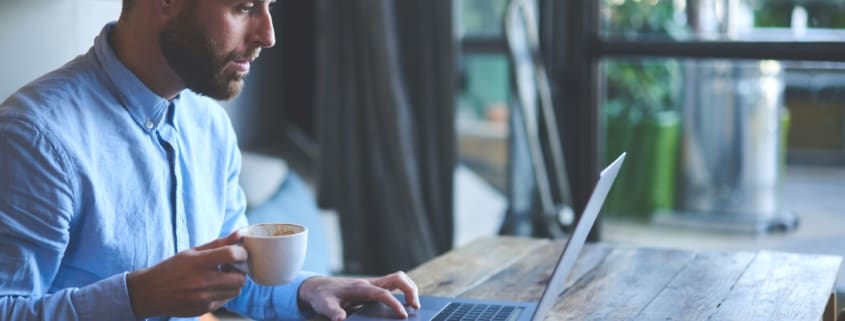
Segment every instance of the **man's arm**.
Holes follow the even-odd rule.
[[[125,274],[120,274],[82,288],[65,289],[49,295],[8,295],[4,286],[4,295],[0,297],[0,320],[8,321],[33,320],[66,320],[70,321],[79,320],[136,320],[131,312],[125,284]]]
[[[247,251],[237,244],[241,236],[236,232],[227,236],[179,253],[172,257],[152,267],[129,273],[127,280],[132,306],[138,318],[162,316],[177,317],[191,317],[215,310],[240,293],[245,281],[245,275],[229,266],[247,260]]]
[[[47,293],[54,280],[69,240],[69,230],[73,212],[73,192],[69,179],[72,174],[65,157],[32,125],[24,120],[6,117],[0,123],[0,320],[74,320],[87,319],[110,320],[133,320],[124,274],[119,274],[82,288],[65,289],[51,294]]]

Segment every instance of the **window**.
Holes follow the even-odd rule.
[[[662,0],[617,0],[571,1],[537,0],[541,7],[541,36],[546,63],[555,86],[556,103],[576,210],[582,209],[599,169],[620,150],[639,152],[662,145],[674,146],[674,153],[649,155],[644,161],[627,161],[624,168],[633,172],[622,175],[613,193],[629,195],[628,200],[613,194],[606,205],[609,221],[597,230],[592,239],[662,245],[673,244],[675,235],[689,246],[739,247],[772,246],[773,242],[759,242],[758,235],[771,235],[772,239],[785,240],[826,230],[816,223],[845,206],[835,195],[845,192],[839,185],[845,174],[845,64],[845,3],[829,0],[792,1]],[[491,167],[490,149],[472,140],[488,132],[500,106],[507,106],[509,69],[506,44],[498,23],[506,3],[486,0],[457,0],[464,27],[460,34],[464,59],[460,67],[466,74],[459,110],[461,153],[465,162],[479,168],[506,170],[506,121],[496,133],[498,165]],[[698,153],[699,160],[711,162],[699,168],[720,172],[710,180],[722,179],[722,186],[702,192],[701,182],[693,179],[695,167],[683,161],[684,153]],[[687,211],[704,213],[704,219],[693,222],[659,221],[654,217]],[[721,202],[733,202],[729,209],[743,209],[745,213],[729,214],[722,224],[711,224]],[[738,242],[701,242],[726,237],[712,231],[740,226],[730,238]],[[658,168],[657,178],[639,179],[624,176],[643,175],[647,166]],[[652,127],[635,135],[619,131],[646,122]],[[491,171],[494,184],[505,189],[504,173]],[[696,150],[684,140],[707,137]],[[731,147],[741,152],[719,154],[714,150]],[[773,189],[746,187],[751,184],[773,185]],[[753,157],[757,157],[757,163],[741,163]],[[805,201],[809,197],[820,197],[820,202]],[[750,146],[752,137],[759,137],[757,145]],[[765,181],[774,172],[778,181]],[[733,159],[720,162],[703,157]],[[812,247],[816,240],[807,240],[805,247]],[[691,127],[695,120],[710,119]],[[488,18],[468,17],[478,13]],[[725,163],[744,167],[731,169]],[[773,232],[779,229],[789,230],[781,234]],[[788,247],[786,242],[773,247]]]
[[[780,167],[785,166],[787,153],[792,163],[843,165],[843,120],[841,116],[845,101],[841,94],[844,57],[811,56],[820,50],[837,48],[836,39],[845,39],[844,5],[831,1],[710,1],[646,0],[642,1],[606,0],[600,3],[600,42],[613,48],[613,54],[598,52],[594,59],[599,62],[599,100],[603,112],[604,154],[608,157],[623,150],[629,150],[632,157],[617,193],[629,196],[608,204],[615,212],[643,215],[648,219],[659,211],[723,211],[749,215],[748,220],[771,220],[770,224],[759,222],[748,228],[793,227],[792,217],[783,217],[777,197],[781,176]],[[694,47],[706,52],[724,51],[717,57],[685,54]],[[644,59],[637,50],[646,46],[652,47]],[[736,226],[735,218],[725,218],[725,224]],[[712,223],[722,216],[706,215]],[[756,51],[745,44],[764,46]],[[784,52],[791,52],[795,57],[783,56]],[[672,155],[680,155],[673,165]]]
[[[842,255],[843,234],[826,227],[845,223],[841,210],[845,205],[840,199],[845,173],[845,27],[845,3],[831,0],[738,0],[607,0],[566,2],[541,0],[547,13],[542,25],[559,92],[558,107],[562,119],[569,119],[563,138],[569,155],[579,155],[572,173],[589,173],[574,178],[575,199],[583,201],[591,182],[588,176],[619,151],[642,154],[628,159],[604,211],[610,215],[601,234],[605,241],[656,246],[724,249],[750,249],[757,248]],[[665,145],[675,146],[675,152],[653,153]],[[845,280],[838,281],[837,289],[845,289]]]

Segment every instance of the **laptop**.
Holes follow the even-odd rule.
[[[549,282],[538,302],[527,302],[440,297],[432,296],[420,296],[421,309],[408,311],[409,316],[407,320],[414,321],[542,321],[547,313],[552,307],[563,290],[566,277],[570,274],[591,230],[608,193],[627,154],[623,153],[602,171],[581,217],[570,236],[559,258]],[[398,316],[387,305],[380,303],[370,303],[351,313],[347,319],[349,321],[377,321],[396,320]],[[403,303],[405,299],[400,295],[396,295]]]

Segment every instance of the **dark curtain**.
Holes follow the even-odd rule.
[[[340,216],[345,272],[359,274],[380,274],[409,269],[451,248],[453,237],[453,172],[456,161],[454,119],[454,65],[455,47],[452,31],[452,0],[317,0],[317,77],[316,81],[317,137],[321,150],[318,176],[318,193],[321,206],[336,209]]]

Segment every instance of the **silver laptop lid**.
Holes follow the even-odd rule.
[[[561,254],[551,278],[538,303],[531,321],[542,321],[548,311],[552,307],[563,290],[566,277],[570,274],[590,232],[604,202],[625,158],[627,153],[623,153],[602,171],[581,217],[574,230],[571,234]]]

